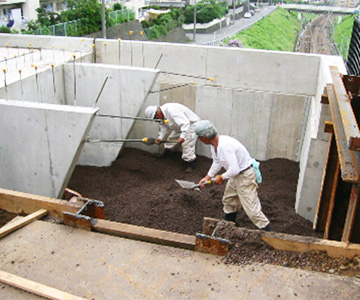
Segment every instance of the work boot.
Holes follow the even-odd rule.
[[[270,222],[268,225],[260,229],[268,232],[272,231],[270,226]]]
[[[237,212],[235,212],[226,214],[225,215],[224,219],[227,221],[231,221],[235,223],[236,225],[236,222]]]
[[[193,160],[194,161],[189,161],[185,162],[186,167],[185,172],[187,173],[191,173],[195,168],[195,161]]]
[[[171,152],[171,150],[166,148],[165,148],[162,153],[158,154],[155,154],[154,157],[159,158],[165,158],[169,156]]]

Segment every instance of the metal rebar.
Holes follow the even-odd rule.
[[[165,120],[159,119],[153,119],[138,117],[127,116],[113,115],[102,114],[98,114],[95,116],[101,117],[105,117],[116,118],[125,119],[140,120],[145,121],[158,122],[162,122]]]
[[[105,80],[99,93],[96,99],[94,106],[96,105],[104,88],[105,85],[108,79],[108,75],[105,79]]]
[[[208,80],[212,80],[212,78],[211,78],[200,76],[186,74],[176,73],[174,72],[160,71],[160,73],[168,74],[173,75],[188,77],[202,79]]]

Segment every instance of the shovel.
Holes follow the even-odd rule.
[[[194,182],[179,180],[175,180],[181,187],[185,189],[198,190],[200,189],[200,184],[195,184]],[[211,179],[203,183],[205,185],[206,185],[210,184],[214,182],[214,178]]]
[[[156,139],[154,138],[150,138],[144,137],[146,138],[138,139],[117,139],[111,140],[93,139],[87,139],[86,142],[91,143],[109,143],[128,142],[141,142],[147,145],[154,145]],[[162,143],[177,143],[177,140],[163,140],[159,142]]]

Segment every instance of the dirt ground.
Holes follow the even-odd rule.
[[[109,167],[104,168],[84,166],[77,166],[70,181],[69,188],[81,193],[83,197],[103,201],[105,205],[105,219],[126,223],[193,235],[198,232],[202,232],[203,217],[223,218],[221,199],[226,185],[209,186],[199,191],[182,189],[174,180],[177,179],[198,182],[206,173],[211,164],[211,159],[199,155],[196,168],[192,173],[184,173],[185,167],[180,158],[180,153],[174,153],[169,157],[161,159],[155,157],[151,154],[137,149],[129,148],[124,148],[118,159]],[[325,253],[315,252],[301,254],[274,250],[263,241],[258,234],[250,233],[245,229],[257,229],[242,211],[237,216],[237,227],[228,222],[221,222],[220,227],[217,231],[217,236],[229,239],[232,244],[228,255],[223,258],[223,262],[228,264],[243,265],[254,262],[267,263],[290,267],[350,276],[360,276],[360,258],[356,257],[352,259],[336,259],[328,257]],[[273,159],[262,162],[260,166],[264,181],[259,186],[259,194],[264,212],[271,222],[271,229],[276,232],[307,236],[322,237],[321,233],[314,232],[311,223],[295,213],[294,207],[299,168],[298,163],[283,159]]]

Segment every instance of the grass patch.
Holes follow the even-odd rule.
[[[293,51],[294,42],[298,33],[301,28],[301,22],[297,17],[297,13],[287,11],[279,7],[275,11],[252,26],[248,29],[241,32],[231,37],[224,40],[224,44],[228,44],[229,40],[236,39],[242,42],[244,48],[246,48],[286,51]]]
[[[359,15],[351,15],[343,17],[340,23],[335,25],[334,28],[334,32],[333,34],[335,43],[340,53],[339,54],[345,59],[347,59],[349,46],[351,39],[352,31],[354,22],[354,18],[358,16]]]

